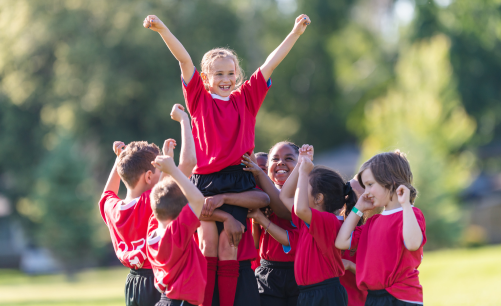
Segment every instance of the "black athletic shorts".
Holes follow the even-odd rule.
[[[193,174],[190,179],[205,197],[228,193],[238,193],[254,189],[256,185],[254,177],[252,173],[243,170],[245,166],[241,165],[235,165],[222,169],[221,171],[209,174]],[[246,222],[248,212],[247,208],[232,205],[224,204],[218,209],[220,209],[232,215],[237,220],[243,224],[247,231]],[[224,224],[220,222],[215,222],[220,234],[224,228]]]
[[[196,306],[192,304],[191,304],[186,301],[182,300],[174,300],[167,297],[166,296],[164,292],[156,305],[157,306]]]
[[[300,293],[298,299],[298,306],[348,306],[348,297],[345,288],[341,285],[338,276],[321,282],[316,284],[304,286],[299,286]]]
[[[393,296],[384,289],[380,290],[368,290],[368,293],[366,301],[365,306],[411,306],[422,305],[420,304],[410,303],[399,300]]]
[[[260,299],[257,283],[252,269],[250,260],[245,261],[240,261],[239,274],[236,291],[234,303],[235,306],[261,306]],[[220,306],[219,297],[219,293],[218,289],[217,276],[216,281],[212,302],[212,306]]]
[[[154,285],[154,275],[152,269],[139,269],[137,270],[131,269],[127,277],[125,287],[125,304],[128,306],[154,306],[159,300],[161,295]]]
[[[299,294],[299,289],[295,279],[294,270],[294,262],[283,262],[269,261],[262,259],[260,260],[261,265],[255,271],[256,278],[262,306],[296,306]]]

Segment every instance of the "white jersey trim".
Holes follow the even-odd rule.
[[[158,243],[162,237],[158,234],[158,229],[156,229],[156,230],[152,232],[151,236],[153,236],[153,234],[156,234],[156,236],[152,238],[153,237],[148,237],[147,240],[148,245],[152,245]]]
[[[399,299],[400,300],[404,302],[410,303],[418,305],[423,305],[423,302],[413,301],[411,301]]]
[[[121,212],[122,210],[126,210],[134,206],[138,201],[140,197],[138,197],[134,199],[133,200],[126,204],[125,203],[122,199],[122,205],[121,203],[120,208]]]
[[[390,210],[385,210],[380,214],[383,215],[390,215],[404,210],[403,209],[401,206],[400,208],[398,208]],[[414,205],[411,205],[411,207],[414,207]]]
[[[216,94],[213,94],[211,93],[212,98],[215,99],[226,101],[229,101],[230,100],[230,96],[226,97],[222,97]]]

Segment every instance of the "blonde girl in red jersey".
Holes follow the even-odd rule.
[[[151,15],[146,17],[143,26],[159,33],[180,65],[183,85],[183,91],[188,109],[192,117],[193,131],[196,145],[197,161],[192,180],[206,198],[225,194],[246,193],[231,199],[219,198],[220,209],[232,215],[246,228],[247,209],[268,205],[269,199],[263,203],[259,195],[260,191],[254,190],[255,182],[251,173],[244,172],[239,160],[245,153],[251,154],[254,148],[254,135],[256,116],[271,84],[270,75],[285,57],[310,23],[309,17],[303,14],[297,17],[292,31],[286,38],[268,57],[264,64],[244,83],[244,76],[235,53],[230,49],[220,48],[211,50],[204,55],[201,65],[202,73],[198,74],[189,54],[178,40],[156,16]],[[217,245],[219,298],[222,306],[233,305],[239,270],[236,243],[227,235],[217,235],[224,231],[222,223],[203,222],[199,234],[200,241],[204,254],[208,258],[208,270],[214,270],[209,264],[214,261],[212,250]],[[215,285],[211,275],[208,279],[207,291]],[[212,295],[208,293],[203,305],[208,305]],[[211,252],[205,252],[206,247]],[[253,203],[250,199],[257,199]]]
[[[419,282],[418,270],[423,254],[423,247],[426,242],[425,227],[425,220],[421,211],[412,205],[418,192],[412,185],[413,178],[409,163],[405,155],[397,150],[376,155],[363,164],[357,176],[358,180],[365,191],[344,223],[336,239],[336,247],[343,249],[357,249],[356,279],[358,287],[362,290],[369,290],[365,305],[372,306],[387,305],[391,306],[418,305],[423,304],[422,287]],[[357,222],[364,213],[379,207],[386,208],[383,212],[368,219],[364,226],[356,227]]]

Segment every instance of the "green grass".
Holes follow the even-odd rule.
[[[420,279],[424,289],[425,305],[430,306],[444,306],[448,305],[461,306],[468,306],[477,305],[488,306],[501,305],[501,298],[498,292],[501,287],[501,246],[492,246],[475,249],[449,250],[425,253],[423,262],[420,268]],[[112,269],[98,269],[81,272],[77,276],[75,281],[69,283],[63,275],[28,276],[13,270],[0,270],[0,305],[19,306],[51,305],[60,306],[78,305],[113,306],[124,305],[124,285],[126,276],[128,272],[126,268],[114,268]]]

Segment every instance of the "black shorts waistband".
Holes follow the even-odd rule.
[[[250,269],[251,265],[251,261],[249,260],[242,260],[244,261],[239,261],[239,269],[245,268],[249,267]]]
[[[154,275],[153,270],[151,269],[140,269],[134,270],[136,269],[130,269],[129,273],[133,275],[147,276],[151,276]]]
[[[245,166],[241,164],[237,165],[235,165],[224,168],[221,170],[213,173],[207,174],[196,174],[200,176],[217,174],[221,173],[225,173],[225,174],[229,173],[238,172],[244,172],[244,170]]]
[[[294,269],[294,262],[284,262],[274,261],[270,261],[263,259],[261,259],[260,262],[261,266],[266,267],[278,269]]]
[[[386,295],[390,295],[386,289],[383,289],[379,290],[368,290],[368,295],[375,297],[381,297]]]
[[[298,286],[300,291],[301,292],[305,292],[313,290],[324,289],[322,288],[327,288],[333,285],[340,285],[339,277],[335,277],[323,281],[319,283],[308,285],[302,286]]]

